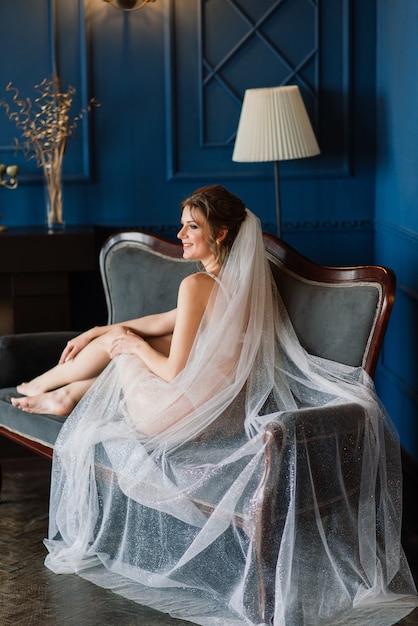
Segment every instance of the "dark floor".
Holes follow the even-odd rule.
[[[22,457],[3,461],[3,478],[2,501],[0,508],[0,625],[27,626],[108,626],[116,624],[123,626],[137,625],[146,626],[190,626],[190,622],[179,620],[138,605],[101,588],[97,587],[75,575],[57,576],[44,567],[45,550],[41,541],[47,534],[47,521],[50,463],[40,458]],[[418,518],[414,504],[417,492],[417,482],[407,472],[405,478],[404,535],[403,542],[416,581],[418,581]],[[404,626],[418,626],[418,608],[397,624]]]

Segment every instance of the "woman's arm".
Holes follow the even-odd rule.
[[[174,330],[176,320],[177,308],[166,312],[150,315],[120,323],[113,324],[106,327],[104,332],[114,327],[121,326],[132,330],[143,337],[158,337],[172,334]]]
[[[214,285],[214,279],[205,273],[198,273],[185,278],[180,285],[178,297],[178,303],[170,350],[168,356],[163,354],[154,348],[145,340],[133,332],[117,336],[113,343],[111,353],[112,357],[124,353],[135,354],[140,357],[150,370],[163,379],[169,381],[179,374],[186,364],[209,298]]]
[[[61,355],[59,363],[63,363],[74,358],[80,351],[94,339],[106,333],[110,330],[117,327],[123,328],[127,328],[144,337],[159,337],[172,334],[174,329],[176,317],[176,309],[162,313],[150,315],[120,323],[94,327],[82,333],[68,342]]]

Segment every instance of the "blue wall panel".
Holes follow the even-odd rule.
[[[77,116],[81,110],[87,109],[89,100],[87,78],[88,72],[86,21],[84,3],[80,0],[65,2],[61,0],[32,0],[29,4],[24,0],[5,0],[0,7],[0,58],[3,60],[1,70],[0,98],[9,104],[12,112],[20,109],[13,103],[14,92],[5,93],[6,84],[11,82],[18,91],[18,97],[23,99],[30,98],[33,113],[37,111],[35,100],[41,93],[33,88],[44,79],[51,79],[55,72],[60,76],[64,90],[70,85],[76,88],[72,106],[72,115]],[[89,131],[89,118],[85,115],[77,124],[77,132],[68,143],[64,164],[64,180],[88,179],[90,174]],[[9,162],[10,158],[19,165],[21,183],[42,181],[42,173],[35,160],[26,160],[21,152],[16,153],[14,146],[14,138],[20,139],[20,135],[14,123],[8,120],[2,107],[0,111],[0,158]]]
[[[102,103],[89,117],[91,133],[70,141],[66,166],[69,170],[64,191],[65,217],[68,224],[89,223],[143,227],[173,234],[178,223],[178,203],[198,185],[221,182],[243,197],[249,206],[260,215],[265,228],[275,232],[273,164],[251,165],[232,163],[233,138],[239,117],[241,99],[246,88],[283,82],[299,83],[322,150],[321,156],[282,164],[282,199],[285,237],[318,260],[353,263],[371,254],[373,243],[370,228],[373,217],[374,196],[372,143],[367,135],[367,157],[360,123],[370,128],[374,111],[362,108],[366,90],[374,81],[374,31],[373,12],[358,0],[288,0],[284,3],[273,0],[235,0],[190,0],[183,2],[160,0],[135,13],[123,14],[100,0],[86,1],[85,20],[79,19],[85,9],[82,0],[16,0],[3,0],[0,5],[0,35],[9,30],[9,21],[18,24],[19,37],[0,38],[1,51],[18,62],[0,67],[0,91],[10,79],[18,82],[17,64],[25,67],[24,57],[32,58],[31,51],[44,55],[44,61],[27,65],[21,93],[49,72],[51,45],[47,38],[49,9],[54,3],[57,10],[57,53],[65,80],[75,85],[82,100],[92,94]],[[3,222],[11,226],[43,224],[42,185],[28,185],[23,175],[20,189],[2,194]],[[76,160],[71,155],[79,141],[90,156],[84,181],[73,180],[81,174],[73,169]],[[15,4],[26,18],[17,20],[13,13]],[[368,35],[353,47],[358,30]],[[347,236],[354,244],[346,245]],[[0,136],[0,146],[7,140]]]
[[[400,432],[403,445],[418,460],[418,434],[417,429],[418,397],[418,178],[416,173],[418,166],[418,116],[417,112],[418,84],[417,64],[418,52],[418,3],[407,0],[379,0],[377,15],[378,32],[377,47],[377,88],[378,142],[376,176],[376,262],[393,267],[397,275],[398,286],[393,316],[389,328],[385,346],[384,363],[378,379],[378,387]]]

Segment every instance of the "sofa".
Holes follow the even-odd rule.
[[[350,365],[361,366],[373,377],[394,301],[395,277],[391,270],[379,266],[327,267],[311,262],[278,238],[265,232],[263,236],[268,260],[281,295],[300,341],[310,353]],[[114,234],[105,243],[100,253],[100,271],[107,304],[109,324],[175,307],[178,285],[184,277],[197,270],[195,263],[183,260],[181,246],[142,232],[131,231]],[[44,457],[51,459],[55,441],[65,418],[53,415],[37,415],[25,413],[11,405],[10,398],[16,394],[16,385],[35,376],[56,363],[66,342],[76,333],[48,332],[0,337],[0,435],[9,439]],[[260,622],[267,621],[274,599],[269,573],[277,556],[278,519],[277,502],[281,499],[279,475],[286,453],[286,434],[279,422],[266,426],[265,472],[258,490],[257,519],[251,523],[254,529],[259,597],[248,598],[249,610]],[[326,455],[336,458],[329,441],[343,450],[346,457],[344,463],[351,467],[347,491],[356,495],[357,489],[356,459],[359,453],[351,433],[357,432],[364,417],[363,407],[350,403],[328,412],[328,433],[315,434],[315,426],[319,414],[327,416],[327,408],[314,408],[295,412],[295,430],[312,441],[312,467],[326,486],[326,475],[322,476]],[[321,513],[325,514],[330,505],[335,506],[335,498],[325,490]],[[212,506],[210,502],[195,502],[205,514],[210,515]],[[248,522],[237,510],[235,522],[245,530]]]

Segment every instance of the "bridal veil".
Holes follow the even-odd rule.
[[[231,524],[237,508],[251,515],[255,492],[263,471],[264,446],[262,434],[265,424],[282,418],[285,412],[311,407],[330,407],[352,402],[361,403],[367,415],[361,434],[361,514],[347,505],[344,531],[336,526],[334,518],[317,516],[311,542],[301,542],[293,495],[297,490],[317,494],[314,477],[298,471],[298,459],[290,454],[286,490],[288,497],[276,568],[271,574],[276,596],[271,624],[287,626],[346,623],[347,610],[353,624],[390,624],[391,606],[401,610],[415,603],[415,587],[400,544],[401,504],[401,474],[399,444],[396,432],[374,392],[373,384],[365,371],[311,356],[301,347],[278,294],[265,255],[259,221],[249,210],[216,282],[186,367],[172,382],[165,382],[154,375],[133,355],[122,355],[113,360],[65,422],[55,447],[52,474],[47,566],[56,573],[77,573],[128,598],[204,626],[256,624],[246,607],[246,597],[251,594],[252,532]],[[341,458],[335,457],[335,469],[329,476],[344,499],[344,482],[338,483]],[[208,516],[195,502],[217,502],[213,513]],[[355,540],[347,544],[347,533]]]

